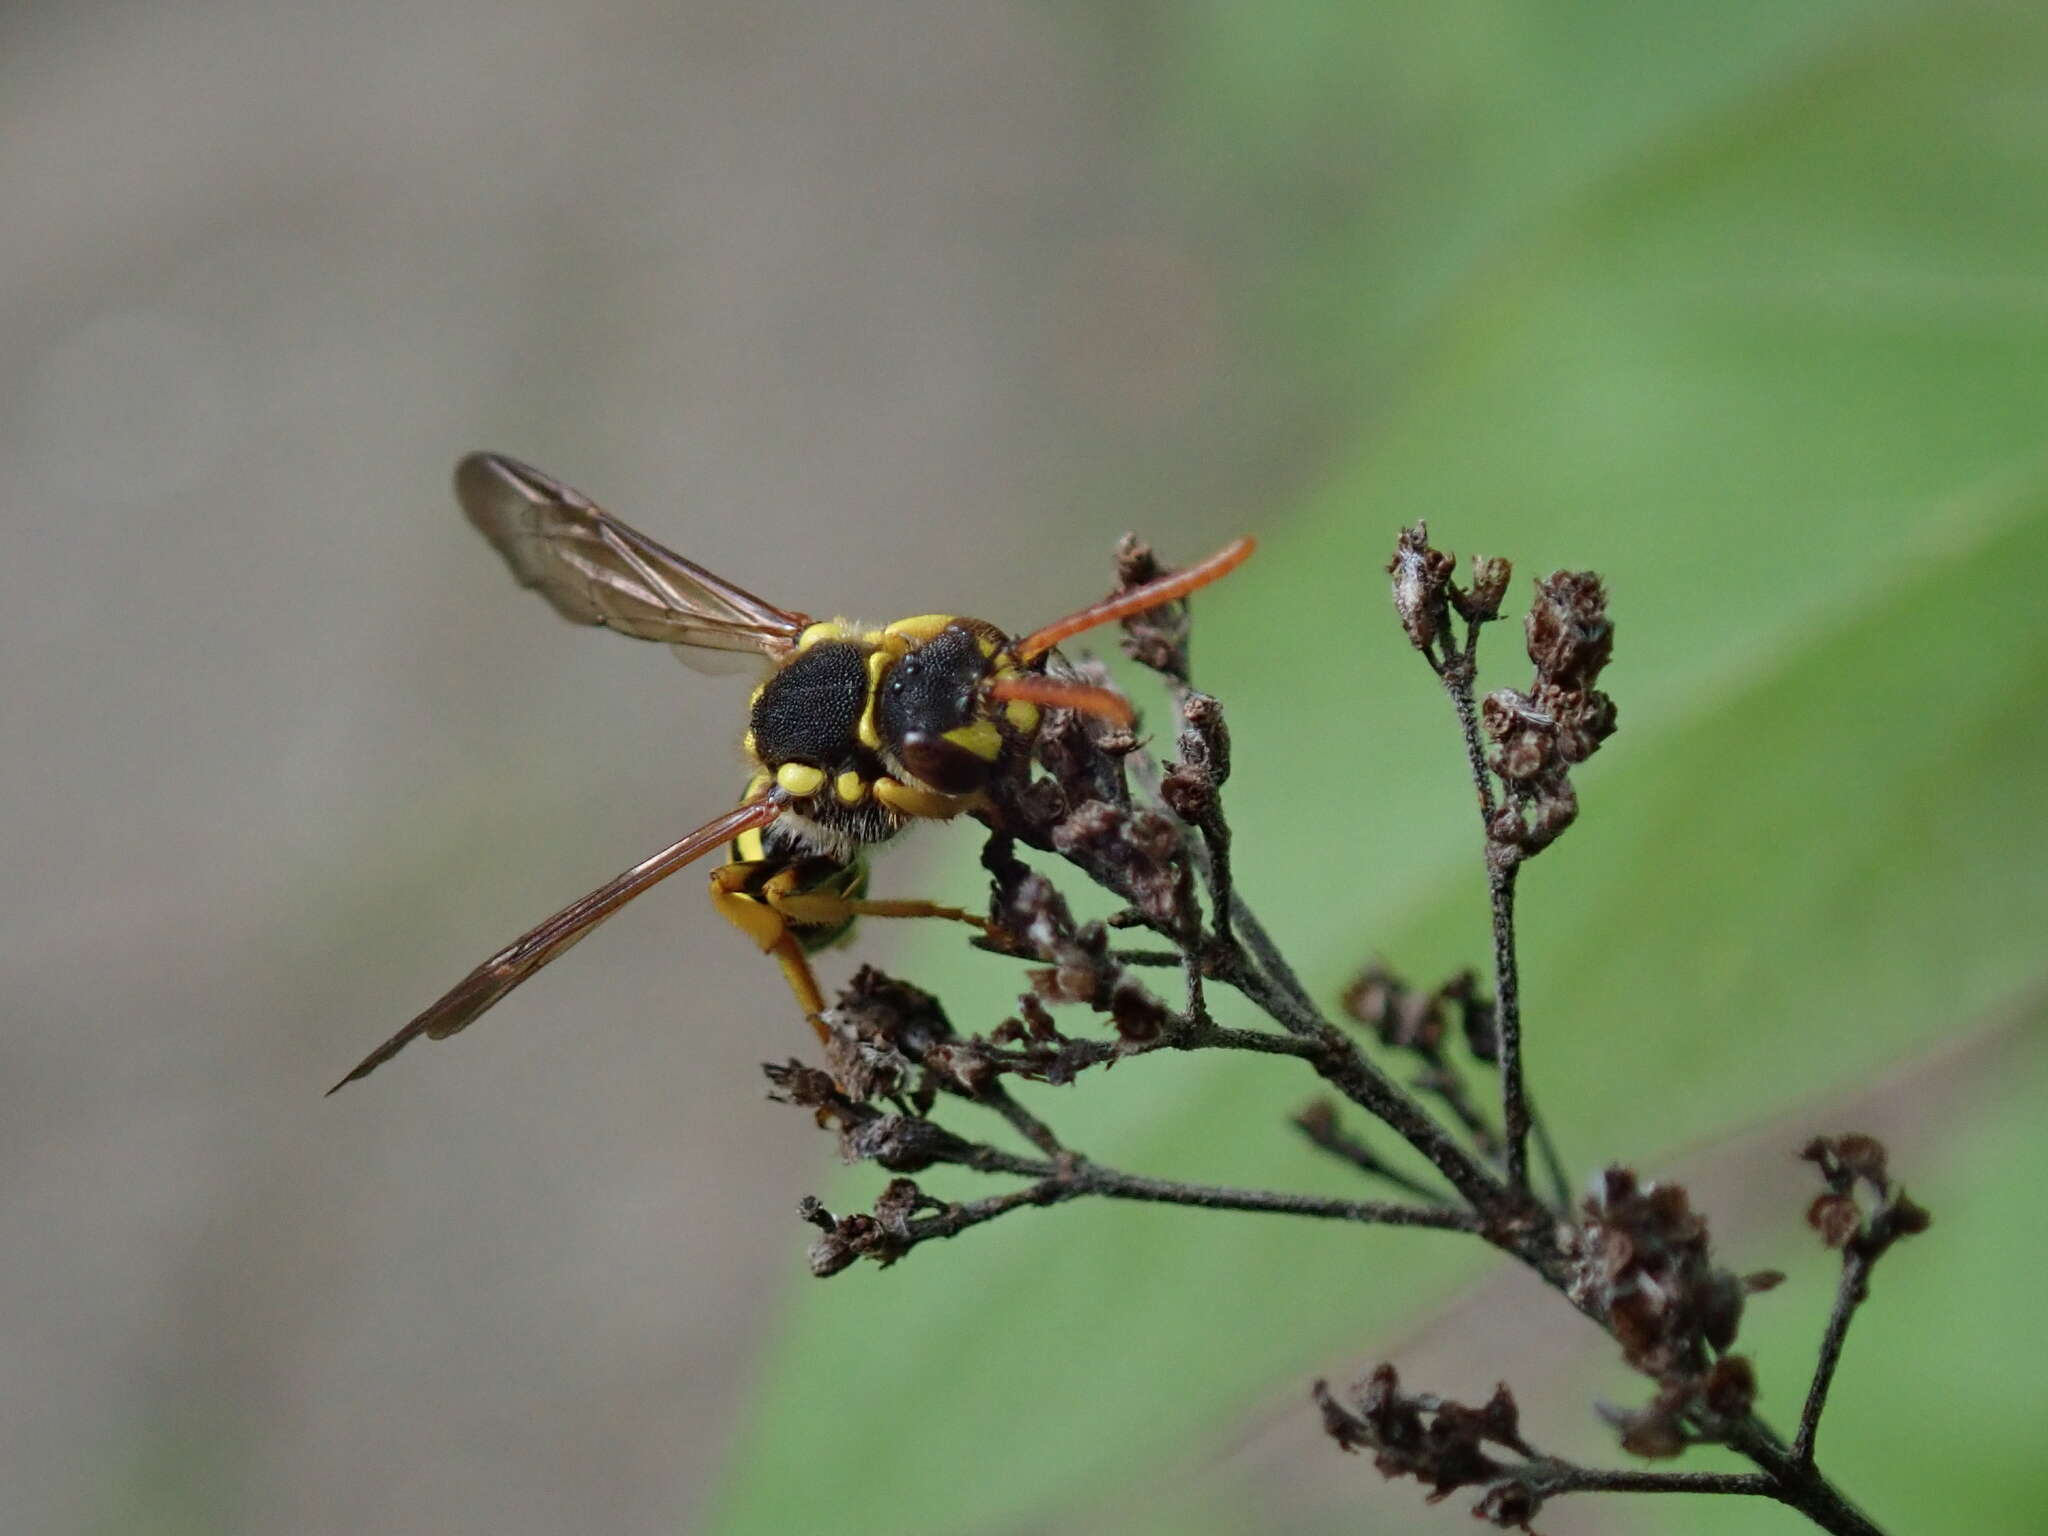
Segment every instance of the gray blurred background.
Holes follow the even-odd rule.
[[[1250,255],[1159,176],[1138,125],[1151,39],[1139,9],[1106,28],[1025,3],[854,5],[425,3],[321,8],[196,0],[176,7],[88,4],[0,11],[0,438],[7,557],[0,561],[0,847],[0,1526],[9,1531],[664,1531],[701,1510],[771,1308],[800,1274],[801,1229],[780,1216],[829,1154],[761,1100],[753,1063],[802,1044],[780,983],[681,879],[631,910],[460,1041],[421,1050],[329,1102],[319,1093],[362,1052],[509,936],[725,805],[737,790],[740,680],[695,677],[658,650],[563,625],[513,583],[452,506],[447,470],[471,446],[508,450],[561,474],[656,536],[790,606],[886,615],[955,606],[1025,628],[1100,591],[1109,539],[1129,525],[1188,552],[1247,526],[1274,485],[1313,474],[1324,417],[1262,368],[1231,320]]]

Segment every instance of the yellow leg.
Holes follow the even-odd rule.
[[[718,911],[753,940],[764,953],[773,951],[786,931],[787,924],[763,902],[741,892],[753,873],[746,863],[730,863],[712,870],[710,876],[710,897]]]
[[[928,917],[963,922],[987,934],[994,930],[986,919],[958,908],[920,899],[874,900],[848,897],[825,890],[797,890],[798,871],[785,868],[760,884],[754,893],[746,890],[761,866],[736,861],[711,871],[710,893],[714,906],[764,952],[775,956],[808,1022],[823,1043],[830,1040],[829,1034],[819,1017],[827,1007],[795,928],[838,928],[861,916],[896,918]]]
[[[785,931],[772,949],[808,1023],[822,1044],[831,1044],[831,1036],[821,1018],[826,1005],[802,947],[793,934]]]
[[[735,863],[719,867],[711,872],[710,893],[714,906],[762,949],[776,958],[806,1020],[822,1043],[829,1043],[831,1037],[820,1017],[826,1005],[802,947],[790,930],[788,919],[765,903],[740,892],[751,874],[745,864]]]
[[[881,804],[906,816],[924,819],[950,819],[973,806],[976,797],[944,794],[904,784],[885,776],[874,783],[874,793]]]
[[[775,911],[799,926],[836,926],[854,917],[901,918],[937,918],[965,923],[987,934],[992,931],[989,920],[961,909],[921,899],[876,900],[863,898],[845,898],[818,892],[777,892],[771,883],[763,893]]]
[[[879,900],[847,896],[828,889],[798,889],[798,871],[786,868],[759,885],[755,905],[764,905],[792,926],[811,928],[841,928],[859,916],[897,918],[930,917],[963,922],[987,934],[993,931],[988,920],[965,910],[920,899]],[[737,913],[733,920],[747,924]],[[715,884],[724,870],[714,873]],[[733,878],[744,879],[744,872]]]

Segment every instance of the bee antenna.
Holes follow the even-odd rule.
[[[1202,561],[1115,594],[1036,631],[1012,646],[1012,655],[1027,663],[1077,634],[1175,601],[1231,572],[1254,552],[1255,541],[1248,536],[1239,538]]]
[[[1016,674],[991,681],[983,690],[986,697],[995,701],[1021,701],[1044,707],[1065,709],[1098,716],[1126,728],[1135,721],[1135,713],[1129,701],[1113,690],[1064,679],[1051,678],[1036,674]]]

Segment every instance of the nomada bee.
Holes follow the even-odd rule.
[[[1124,590],[1019,638],[980,618],[927,613],[871,628],[840,618],[818,620],[768,603],[629,527],[565,484],[508,456],[473,452],[454,471],[456,500],[517,576],[568,619],[690,651],[752,652],[771,668],[754,692],[743,748],[753,767],[739,804],[555,914],[492,956],[361,1061],[335,1088],[367,1075],[418,1037],[444,1038],[461,1030],[637,895],[723,844],[729,858],[710,873],[710,895],[716,908],[778,962],[806,1019],[823,1040],[825,1005],[807,956],[845,937],[858,917],[933,917],[987,926],[966,911],[925,900],[870,898],[866,854],[915,822],[990,811],[985,791],[997,774],[1026,760],[1046,709],[1069,709],[1130,722],[1130,706],[1119,694],[1047,672],[1058,644],[1087,630],[1175,601],[1228,573],[1252,553],[1253,541],[1243,537],[1197,564]]]

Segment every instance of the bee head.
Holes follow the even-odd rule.
[[[985,784],[1001,758],[1004,740],[985,690],[1001,641],[970,620],[956,620],[894,661],[877,685],[875,722],[884,750],[923,785],[945,794],[969,795]]]

